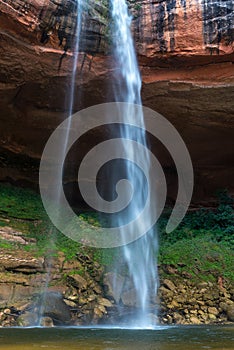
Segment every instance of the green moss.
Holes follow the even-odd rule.
[[[43,207],[39,195],[32,191],[27,189],[23,189],[9,185],[0,184],[0,215],[12,218],[28,220],[38,220],[43,219],[45,215]]]
[[[164,231],[169,218],[170,212],[166,214],[160,219],[158,224],[160,244],[159,260],[160,264],[175,265],[180,272],[187,272],[191,275],[193,279],[209,280],[213,280],[220,276],[226,278],[227,280],[234,281],[233,267],[234,263],[234,257],[233,253],[234,243],[234,222],[233,199],[228,195],[226,191],[222,191],[218,193],[219,203],[218,207],[214,209],[210,209],[202,208],[199,210],[187,213],[181,224],[174,231],[168,234]]]
[[[203,209],[188,213],[178,228],[168,235],[165,231],[170,212],[165,212],[158,222],[158,230],[160,243],[159,258],[159,264],[167,264],[176,265],[181,272],[189,272],[194,279],[212,280],[220,275],[229,280],[234,281],[232,269],[233,263],[234,231],[233,221],[234,217],[232,205],[233,201],[224,191],[220,195],[220,204],[215,210]],[[35,254],[46,256],[57,255],[59,251],[64,253],[66,260],[74,259],[79,251],[89,256],[94,260],[110,269],[115,261],[123,262],[121,248],[103,249],[97,249],[88,247],[72,240],[65,236],[54,227],[51,223],[45,212],[39,195],[33,191],[14,187],[9,185],[0,184],[0,226],[10,226],[19,230],[30,237],[36,238],[37,244],[24,246],[12,244],[0,239],[0,248],[5,249],[16,249],[33,250]],[[95,213],[81,213],[79,216],[84,234],[90,229],[98,231],[102,225],[108,226],[108,223],[100,222],[99,216]]]
[[[85,272],[84,268],[81,268],[77,270],[71,270],[69,271],[69,275],[78,275],[82,276],[86,273]]]
[[[190,239],[198,237],[203,237],[207,236],[211,237],[214,241],[222,243],[234,248],[234,213],[233,208],[231,203],[225,203],[221,202],[216,209],[210,209],[202,208],[199,210],[187,213],[182,222],[174,231],[170,233],[166,233],[165,229],[170,213],[165,214],[159,221],[158,225],[159,231],[159,236],[161,244],[168,243],[173,244],[182,239]]]
[[[0,227],[8,226],[6,225],[8,224],[4,221],[1,221],[0,219]]]
[[[203,237],[188,239],[184,239],[172,244],[165,244],[160,248],[159,261],[162,264],[177,266],[180,272],[187,271],[194,279],[205,280],[214,280],[221,276],[229,280],[234,281],[234,274],[233,270],[234,258],[233,250],[229,247],[214,241],[208,236]]]
[[[17,245],[14,244],[5,240],[0,239],[0,249],[3,249],[12,250],[17,248]]]

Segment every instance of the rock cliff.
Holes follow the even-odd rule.
[[[1,239],[6,243],[10,241],[9,234],[15,244],[14,250],[0,248],[0,327],[19,326],[87,325],[106,324],[126,324],[126,320],[130,320],[138,303],[131,278],[126,274],[117,274],[101,265],[85,252],[78,252],[73,259],[67,259],[64,253],[52,254],[49,250],[45,257],[39,256],[32,246],[27,252],[24,248],[25,242],[19,241],[17,237],[28,239],[26,235],[10,227],[2,227],[1,232]],[[160,287],[157,295],[152,296],[150,305],[149,316],[154,315],[155,320],[161,324],[221,324],[234,321],[234,304],[233,300],[234,290],[231,282],[220,276],[215,282],[205,282],[199,279],[195,281],[188,272],[181,271],[179,265],[164,264],[159,266],[160,278]],[[158,320],[154,314],[157,309]]]
[[[133,31],[142,75],[143,85],[142,92],[143,104],[162,114],[172,122],[184,139],[191,154],[195,172],[195,183],[194,202],[211,202],[215,191],[219,188],[228,188],[230,192],[234,193],[233,182],[234,171],[233,160],[233,113],[234,109],[233,96],[234,89],[233,50],[233,4],[231,0],[202,0],[132,1],[128,1],[133,16]],[[74,42],[75,10],[73,0],[23,0],[0,0],[1,21],[0,26],[0,101],[1,112],[0,127],[1,137],[0,180],[33,185],[38,184],[38,169],[40,157],[47,140],[56,127],[68,114],[68,94],[72,69]],[[75,89],[77,96],[74,111],[94,104],[111,101],[112,97],[107,84],[117,73],[112,57],[109,53],[110,37],[108,26],[108,1],[90,1],[86,5],[80,57],[75,84]],[[158,145],[155,140],[151,140],[152,149],[156,151],[166,171],[171,199],[175,199],[176,191],[175,184],[176,174],[172,160]],[[82,149],[88,149],[93,142],[93,135],[88,135],[82,144]],[[96,134],[97,141],[103,136]]]

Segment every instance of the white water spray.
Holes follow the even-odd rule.
[[[126,155],[125,159],[132,159],[123,163],[125,177],[132,186],[133,197],[131,202],[123,213],[119,212],[115,219],[113,226],[123,227],[126,222],[132,221],[138,216],[144,206],[146,198],[155,197],[155,193],[151,193],[150,178],[149,174],[151,164],[147,148],[143,112],[141,108],[134,108],[134,104],[141,105],[141,80],[130,27],[131,23],[131,18],[128,13],[128,9],[124,0],[111,0],[111,14],[113,25],[113,50],[116,62],[117,79],[111,82],[116,102],[127,102],[124,114],[120,120],[124,120],[120,127],[120,137]],[[134,314],[121,326],[128,327],[148,328],[155,325],[155,311],[149,308],[155,301],[157,281],[157,274],[155,257],[157,245],[153,229],[137,241],[129,245],[123,228],[121,234],[121,242],[125,263],[128,267],[132,292],[135,296]],[[69,94],[69,117],[73,112],[76,72],[79,56],[82,16],[82,0],[77,0],[77,32],[74,53],[73,69]],[[53,157],[54,165],[63,164],[68,150],[71,146],[71,129],[75,129],[70,116],[65,128],[60,128],[59,147],[55,151],[59,158]],[[56,222],[66,220],[66,215],[61,206],[61,200],[64,195],[62,185],[63,167],[60,167],[52,178],[53,189],[49,189],[51,196],[59,206]],[[126,138],[132,140],[143,145],[145,150],[143,154],[139,155],[133,145],[127,146]],[[147,222],[152,222],[149,212],[138,225],[139,232],[143,232]],[[137,166],[139,157],[143,158],[145,172],[144,176]],[[40,173],[40,184],[44,183],[43,178],[46,167],[42,166]],[[134,120],[138,120],[137,127],[130,127]],[[116,270],[118,273],[120,264],[116,262]],[[152,198],[152,211],[156,209]],[[134,232],[130,232],[130,236],[135,237]],[[56,145],[52,143],[51,152]],[[117,167],[115,173],[120,173]]]
[[[129,102],[129,107],[125,110],[124,121],[120,130],[123,146],[126,142],[125,139],[133,139],[145,146],[145,150],[144,159],[146,164],[145,168],[150,171],[150,159],[147,150],[146,137],[144,125],[144,116],[141,108],[136,115],[131,104],[136,104],[141,105],[141,79],[131,31],[131,20],[125,0],[111,0],[111,15],[113,23],[113,49],[118,71],[117,81],[112,81],[112,85],[116,102]],[[157,277],[156,254],[157,247],[156,234],[152,228],[150,232],[137,241],[131,244],[123,245],[123,250],[124,256],[134,288],[132,292],[136,301],[137,311],[128,322],[128,326],[152,327],[155,323],[155,310],[150,310],[150,305],[155,299],[157,288]],[[133,201],[128,211],[128,220],[135,218],[144,206],[146,196],[151,196],[150,189],[150,175],[145,179],[141,177],[135,166],[133,162],[125,162],[125,172],[128,180],[134,188],[134,194]],[[138,154],[136,154],[134,147],[125,146],[126,158],[130,157],[137,160]],[[143,128],[136,130],[129,126],[137,118],[139,124]],[[118,225],[122,227],[125,217],[118,215]],[[122,244],[125,240],[125,233],[123,230],[122,235]],[[145,217],[144,220],[151,220],[150,217]],[[116,268],[118,273],[118,261]],[[156,207],[151,209],[156,211]],[[153,200],[151,205],[154,206]],[[140,224],[138,229],[141,230]]]
[[[55,161],[60,161],[64,159],[66,155],[66,151],[71,129],[71,123],[73,111],[75,96],[75,81],[76,77],[79,54],[80,44],[80,40],[82,25],[82,14],[83,10],[82,1],[84,0],[76,0],[74,11],[77,13],[75,29],[75,40],[73,49],[72,68],[72,72],[70,84],[70,89],[68,93],[69,98],[68,99],[67,109],[68,111],[68,127],[63,130],[61,137],[61,141],[57,150],[58,159]],[[43,285],[41,298],[40,303],[38,324],[40,327],[42,320],[41,322],[44,312],[45,302],[46,296],[51,278],[51,271],[52,259],[54,259],[50,257],[50,252],[56,244],[56,239],[54,233],[54,228],[51,228],[50,233],[50,237],[48,257],[48,264],[46,274],[45,282]],[[50,188],[50,198],[53,199],[57,206],[55,213],[58,221],[60,217],[63,214],[63,209],[61,205],[61,196],[63,192],[62,183],[60,180],[63,176],[63,167],[60,167],[56,173],[56,175],[53,180],[56,185],[52,191]]]

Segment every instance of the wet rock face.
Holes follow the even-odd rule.
[[[100,323],[105,321],[109,316],[109,311],[115,309],[115,304],[105,296],[104,289],[101,281],[103,276],[104,269],[100,264],[93,260],[86,254],[79,253],[75,259],[68,261],[62,252],[56,257],[36,257],[31,253],[25,252],[20,247],[13,252],[1,251],[0,268],[0,326],[35,326],[39,325],[47,327],[55,325],[87,325]],[[50,271],[49,284],[48,281],[48,267]]]
[[[233,86],[234,82],[233,65],[233,1],[208,1],[184,0],[156,1],[146,0],[137,2],[128,0],[133,16],[133,31],[140,64],[143,83],[142,96],[144,105],[153,109],[165,116],[178,129],[190,152],[195,172],[195,185],[194,202],[211,202],[217,188],[227,188],[234,193],[233,182],[234,170],[231,164],[233,157]],[[72,32],[75,24],[72,20],[74,1],[38,0],[0,0],[1,21],[0,26],[0,106],[1,110],[0,131],[0,180],[9,181],[29,186],[37,186],[39,161],[46,142],[53,131],[68,115],[68,104],[73,61],[72,50]],[[78,97],[75,102],[74,111],[100,103],[112,101],[113,97],[109,87],[109,82],[118,77],[118,71],[114,69],[115,65],[110,56],[103,55],[108,46],[109,34],[107,28],[108,2],[89,0],[87,3],[88,9],[83,20],[85,24],[82,36],[82,51],[85,46],[87,52],[81,53],[75,83],[75,91]],[[170,199],[174,200],[177,192],[176,183],[177,179],[174,165],[170,158],[155,141],[150,139],[151,148],[157,155],[166,172]],[[92,133],[82,140],[76,159],[80,162],[83,154],[96,142],[106,137],[106,131],[100,130]],[[58,70],[65,48],[68,54],[63,58],[60,70]],[[67,179],[68,186],[74,182],[74,176]]]
[[[223,1],[211,0],[203,0],[202,4],[203,8],[203,12],[204,30],[203,28],[205,43],[206,45],[215,44],[219,45],[223,40],[227,45],[232,43],[234,38],[233,17],[233,1],[229,0]]]
[[[48,327],[69,325],[71,318],[70,310],[63,300],[62,295],[58,293],[52,292],[48,292],[41,295],[37,304],[29,305],[27,309],[18,311],[18,317],[15,312],[13,315],[14,319],[10,326],[14,326],[15,324],[20,327],[30,327],[37,326]]]
[[[233,0],[165,0],[161,1],[149,0],[138,1],[128,0],[129,8],[133,17],[133,26],[137,47],[140,53],[144,55],[151,55],[157,53],[163,53],[180,51],[189,52],[194,55],[199,52],[215,54],[226,52],[231,50],[234,35],[233,22]],[[32,1],[12,0],[2,0],[0,4],[3,9],[18,17],[18,21],[26,25],[31,32],[40,30],[40,41],[46,44],[49,40],[52,45],[56,43],[55,36],[58,40],[57,43],[67,50],[72,48],[76,37],[78,8],[76,0],[36,0]],[[106,0],[87,0],[82,4],[83,8],[81,41],[80,48],[102,53],[108,45],[110,30],[108,26],[109,20],[110,2]]]
[[[51,0],[47,5],[42,7],[39,17],[40,22],[39,27],[42,31],[41,40],[42,43],[47,43],[55,32],[59,40],[59,46],[63,47],[66,52],[69,49],[74,49],[75,43],[77,36],[77,30],[80,31],[81,42],[79,44],[79,49],[83,51],[84,50],[95,53],[105,51],[105,45],[104,41],[107,41],[106,35],[107,31],[106,28],[108,24],[108,1],[99,1],[90,0],[83,2],[80,8],[76,0],[61,0],[57,1]],[[82,15],[80,12],[82,6]]]
[[[227,317],[229,321],[234,322],[234,304],[230,305],[228,305],[226,310],[227,312]]]
[[[40,295],[40,297],[36,306],[37,310],[41,313],[41,316],[52,318],[54,325],[65,325],[70,323],[71,319],[71,314],[69,308],[66,304],[63,299],[63,295],[61,293],[52,291],[50,292],[44,292],[44,293]]]
[[[134,18],[133,20],[137,45],[139,52],[150,57],[157,52],[162,54],[178,52],[182,52],[186,55],[188,54],[195,55],[199,53],[218,54],[232,50],[232,46],[234,34],[233,30],[233,2],[230,0],[223,1],[215,0],[202,0],[198,1],[194,0],[179,0],[156,1],[150,0],[148,1],[129,1]]]

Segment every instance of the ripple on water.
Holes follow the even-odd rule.
[[[211,327],[201,326],[199,327],[158,327],[152,330],[126,329],[94,328],[48,328],[20,329],[18,328],[0,329],[0,350],[38,350],[42,349],[73,350],[169,350],[196,350],[201,349],[224,350],[233,350],[233,326],[217,326]]]

